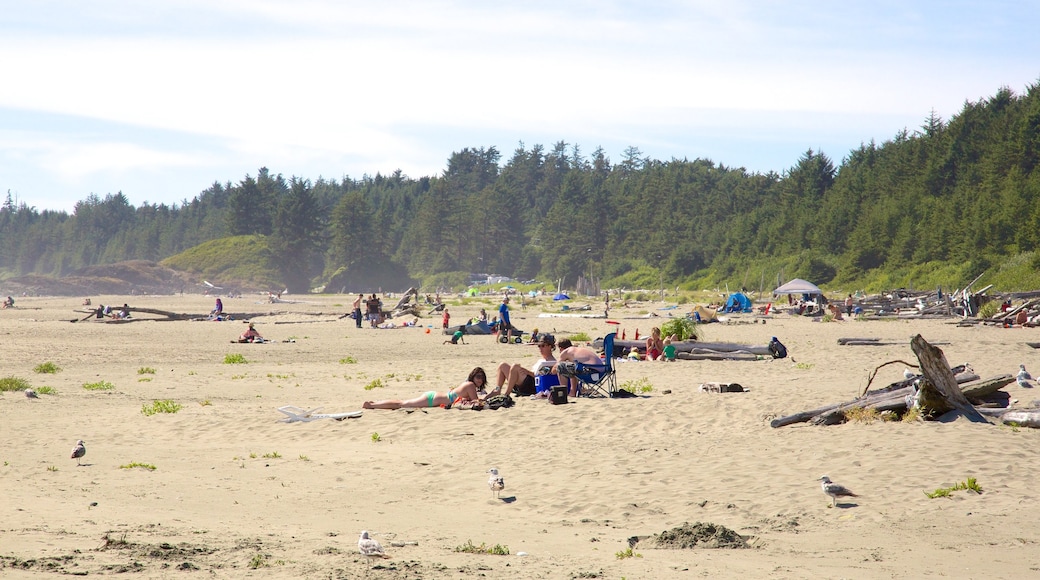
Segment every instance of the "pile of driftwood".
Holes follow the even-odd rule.
[[[911,347],[919,362],[920,374],[871,392],[869,381],[866,391],[856,399],[773,419],[770,425],[775,428],[805,422],[818,425],[831,425],[845,422],[848,412],[861,409],[871,409],[880,412],[893,412],[901,416],[913,408],[917,409],[924,420],[949,420],[960,416],[975,422],[989,423],[984,414],[999,419],[1005,423],[1031,427],[1040,427],[1040,408],[1008,410],[1010,396],[1000,389],[1016,381],[1010,374],[982,380],[966,365],[951,368],[941,350],[918,335],[911,340]],[[912,366],[902,361],[892,361],[880,366],[874,372],[888,364],[897,363]]]

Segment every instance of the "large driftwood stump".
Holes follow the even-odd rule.
[[[942,350],[930,344],[920,335],[915,335],[911,341],[911,347],[918,359],[924,379],[920,380],[920,405],[923,413],[939,415],[954,409],[973,422],[988,423],[987,419],[981,415],[967,399],[959,387]]]

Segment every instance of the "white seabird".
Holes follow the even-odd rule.
[[[907,368],[904,368],[904,378],[907,380],[911,380],[916,379],[917,375]]]
[[[832,498],[832,507],[836,507],[836,501],[838,497],[859,497],[859,496],[847,488],[837,483],[833,483],[827,475],[824,475],[819,478],[823,492],[827,495]]]
[[[1029,382],[1033,380],[1030,374],[1026,369],[1024,364],[1020,364],[1020,369],[1016,376],[1017,382],[1019,386],[1027,388],[1031,388],[1032,384]]]
[[[31,389],[32,388],[27,388],[24,392],[25,396],[30,399],[39,399],[38,395],[35,390]]]
[[[373,558],[388,558],[379,542],[374,539],[370,538],[368,531],[362,531],[358,541],[358,547],[359,551],[366,559],[370,563]]]
[[[71,458],[77,460],[77,465],[80,465],[80,458],[84,457],[86,451],[85,446],[83,440],[78,440],[71,453]]]
[[[489,488],[492,492],[494,498],[498,498],[499,494],[504,488],[504,478],[499,475],[498,469],[493,467],[486,472],[489,474],[488,483]]]

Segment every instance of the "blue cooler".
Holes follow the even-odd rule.
[[[554,385],[559,387],[560,383],[558,375],[552,374],[547,374],[545,375],[539,374],[535,376],[536,394],[540,394],[551,389]]]

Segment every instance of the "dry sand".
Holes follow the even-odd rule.
[[[56,391],[33,401],[14,391],[0,395],[0,577],[135,571],[134,577],[188,577],[196,569],[207,577],[422,578],[872,578],[885,577],[1024,578],[1040,571],[1040,522],[1029,515],[1037,502],[1040,432],[967,423],[859,423],[828,427],[799,425],[773,430],[768,419],[852,398],[865,387],[867,372],[886,360],[913,360],[908,339],[917,332],[942,346],[951,364],[968,361],[983,378],[1015,371],[1019,363],[1040,372],[1035,351],[1024,343],[1040,336],[1036,329],[960,328],[945,321],[853,321],[824,323],[778,314],[761,325],[748,315],[705,327],[709,341],[764,345],[775,334],[788,346],[791,358],[750,362],[687,361],[619,363],[619,383],[646,380],[653,388],[640,399],[582,399],[562,407],[525,399],[509,410],[365,411],[360,419],[281,423],[278,406],[323,407],[325,412],[356,411],[365,399],[408,397],[457,385],[475,365],[491,370],[501,361],[533,363],[536,349],[470,336],[466,345],[444,345],[440,329],[360,330],[337,316],[349,310],[349,296],[307,296],[305,304],[264,304],[253,296],[224,300],[226,312],[277,312],[254,320],[272,345],[229,344],[245,327],[234,322],[78,322],[79,298],[20,298],[16,309],[0,311],[0,377],[19,377]],[[750,537],[751,550],[635,548],[633,557],[620,558],[629,538],[663,532],[689,522],[712,522]],[[537,319],[538,306],[513,312],[518,327],[601,336],[610,330],[603,319]],[[93,300],[183,312],[208,312],[213,299],[205,296],[118,297]],[[392,557],[372,568],[356,551],[359,532],[368,529]],[[831,508],[816,479],[825,474],[861,495]],[[929,500],[924,492],[951,485],[974,476],[985,492]],[[649,331],[654,321],[634,319],[649,307],[612,312],[628,333]],[[741,383],[748,393],[704,394],[696,386],[709,381]],[[508,557],[456,552],[465,543],[508,546]],[[142,407],[164,398],[184,405],[176,414],[143,415]],[[839,347],[837,337],[881,337],[899,345]],[[497,502],[487,487],[487,468],[498,467],[507,485]],[[878,386],[902,379],[902,364],[882,369]],[[481,303],[452,307],[453,322],[475,314]],[[81,468],[68,456],[78,438],[88,449]],[[1024,404],[1040,395],[1012,384],[1007,390]],[[32,368],[49,360],[62,368],[57,374],[35,374]],[[112,391],[87,391],[83,383],[113,383]],[[244,354],[247,364],[223,364],[228,353]],[[134,462],[155,465],[155,470],[120,467]],[[422,319],[439,328],[440,316]],[[364,390],[378,378],[384,387]]]

